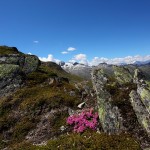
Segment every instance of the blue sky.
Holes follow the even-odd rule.
[[[143,56],[150,55],[150,0],[0,0],[0,45],[14,46],[25,53],[29,53],[29,52],[38,56],[47,58],[49,54],[53,55],[53,59],[57,59],[67,61],[71,59],[80,60],[76,58],[81,54],[84,60],[87,59],[91,62],[95,56],[99,58],[104,57],[110,59],[119,57],[134,56],[139,55]],[[68,51],[67,48],[72,49],[72,51]],[[64,51],[69,53],[65,54],[62,54]]]

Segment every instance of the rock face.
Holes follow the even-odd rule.
[[[139,122],[141,124],[148,134],[150,137],[150,91],[149,87],[142,78],[145,76],[137,69],[135,71],[134,77],[134,81],[137,85],[137,90],[132,90],[130,94],[131,99],[131,103],[136,114]]]
[[[99,117],[102,124],[103,130],[107,133],[116,133],[121,131],[123,127],[122,122],[122,118],[119,111],[117,106],[114,106],[110,103],[112,102],[112,98],[110,92],[105,89],[110,77],[108,73],[108,70],[104,67],[103,69],[95,70],[92,75],[94,87],[96,91],[97,95],[98,107]],[[111,69],[110,71],[112,71]]]
[[[0,64],[0,97],[5,95],[17,88],[21,86],[23,82],[22,82],[23,80],[22,73],[18,65],[8,64]]]
[[[92,79],[93,85],[97,95],[98,107],[98,111],[101,124],[104,131],[105,132],[110,134],[122,132],[128,132],[132,134],[138,138],[145,147],[149,145],[150,141],[150,91],[149,82],[140,69],[134,66],[120,66],[108,65],[104,64],[94,68],[92,72]]]
[[[34,71],[37,69],[40,63],[40,62],[37,56],[30,55],[26,55],[21,53],[15,48],[8,47],[4,46],[3,48],[1,45],[0,50],[0,97],[8,94],[8,93],[13,91],[17,88],[22,86],[25,75]]]

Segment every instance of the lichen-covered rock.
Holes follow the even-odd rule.
[[[24,61],[24,56],[19,54],[11,54],[7,55],[0,55],[0,64],[12,64],[21,65]]]
[[[19,70],[19,66],[18,65],[8,64],[0,64],[0,79],[2,79],[9,76],[11,74],[15,73]]]
[[[142,147],[146,147],[150,146],[150,92],[150,88],[148,84],[146,84],[150,81],[146,81],[145,74],[148,78],[149,75],[141,72],[137,67],[127,66],[100,65],[100,66],[94,68],[92,72],[92,78],[93,86],[96,92],[97,96],[97,102],[100,121],[102,127],[104,131],[110,134],[122,132],[128,132],[137,138],[140,142]]]
[[[144,105],[146,109],[149,113],[150,115],[150,90],[146,88],[142,87],[138,87],[137,92],[140,96],[141,98],[141,100]]]
[[[142,104],[144,103],[142,103],[140,95],[135,91],[131,91],[130,95],[131,99],[131,103],[136,114],[139,122],[147,132],[150,136],[150,114],[147,110],[146,108],[145,110],[145,105]]]
[[[135,72],[134,77],[134,81],[137,85],[137,90],[135,91],[131,91],[130,95],[131,99],[131,103],[135,112],[137,116],[137,118],[139,122],[147,132],[149,135],[150,137],[150,91],[147,84],[146,83],[143,78],[144,78],[144,76],[142,72],[138,69],[136,69]]]
[[[144,74],[138,69],[136,69],[135,72],[134,77],[134,81],[137,85],[137,92],[140,96],[140,98],[143,104],[149,113],[150,115],[150,89],[149,84],[146,83],[149,83],[144,80]]]
[[[138,69],[135,69],[134,72],[134,77],[133,78],[135,83],[137,83],[142,79],[144,78],[144,74]]]
[[[37,56],[31,55],[26,55],[25,58],[23,68],[23,72],[26,74],[30,73],[36,70],[37,70],[38,66],[39,68],[40,62]]]
[[[22,73],[18,65],[8,64],[0,64],[0,96],[2,96],[6,95],[10,92],[11,92],[15,89],[21,86],[23,80]]]
[[[128,69],[122,66],[121,67],[117,66],[113,66],[115,76],[117,80],[120,84],[132,82],[132,78],[133,79],[131,74]]]
[[[123,129],[122,120],[120,113],[117,106],[113,106],[111,103],[112,101],[111,96],[109,92],[105,90],[105,87],[109,79],[106,74],[105,75],[104,69],[98,69],[100,70],[96,70],[92,75],[93,79],[93,84],[97,94],[98,110],[100,121],[102,125],[104,131],[110,134],[117,133],[118,133]]]
[[[0,97],[5,95],[8,94],[21,86],[26,75],[31,72],[36,71],[40,64],[40,61],[37,56],[31,55],[26,55],[18,51],[17,48],[10,47],[4,46],[0,46]]]

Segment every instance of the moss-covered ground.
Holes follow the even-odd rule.
[[[130,100],[130,96],[129,95],[132,90],[137,90],[137,85],[131,82],[129,83],[125,83],[121,85],[116,82],[115,83],[113,79],[113,82],[111,82],[105,86],[106,90],[110,93],[112,98],[112,102],[111,102],[113,106],[117,106],[120,110],[121,114],[125,121],[123,123],[124,126],[130,130],[133,130],[137,124],[137,119],[132,107],[129,98]]]
[[[109,135],[102,133],[98,133],[90,131],[88,131],[82,134],[72,133],[68,135],[63,135],[56,139],[50,140],[48,142],[45,146],[34,146],[28,143],[22,143],[16,146],[13,150],[141,150],[140,146],[139,145],[136,140],[129,135],[127,134],[113,135]]]
[[[13,54],[20,54],[22,53],[18,51],[16,47],[10,47],[4,46],[0,46],[0,55],[4,55]]]

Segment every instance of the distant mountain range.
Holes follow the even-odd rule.
[[[137,61],[133,63],[136,65],[141,65],[150,64],[150,60],[146,61],[141,62],[143,61]]]
[[[97,67],[95,66],[91,66],[78,63],[79,62],[68,62],[66,63],[62,61],[59,64],[66,72],[80,76],[86,79],[90,79],[91,78],[91,74],[92,68]],[[114,65],[123,66],[132,66],[136,67],[137,66],[141,69],[144,70],[142,69],[144,65],[145,66],[148,66],[146,65],[150,66],[150,60],[148,61],[136,61],[131,64],[123,63],[116,64]],[[99,66],[104,67],[112,66],[115,64],[99,63],[101,64],[97,65],[98,66],[101,67]]]

